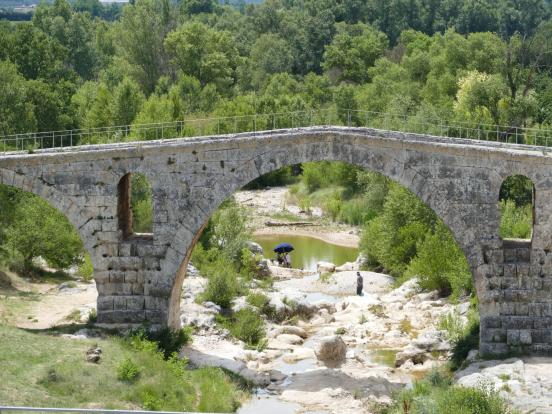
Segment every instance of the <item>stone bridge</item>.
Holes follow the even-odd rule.
[[[334,127],[309,128],[224,136],[88,146],[23,153],[0,154],[0,182],[41,196],[66,215],[77,229],[92,259],[98,291],[98,322],[110,326],[141,324],[178,326],[181,288],[190,253],[205,223],[222,202],[253,179],[284,166],[310,161],[329,160],[342,161],[383,174],[408,188],[430,206],[449,227],[468,259],[479,299],[481,319],[480,351],[485,354],[502,354],[513,351],[552,355],[552,157],[541,149],[512,145],[444,138],[360,128]],[[499,191],[504,180],[510,175],[525,175],[533,181],[535,192],[534,231],[532,241],[502,240],[499,236]],[[153,190],[153,235],[133,234],[129,202],[129,177],[130,173],[142,173],[148,178]]]

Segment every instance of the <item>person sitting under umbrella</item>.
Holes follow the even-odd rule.
[[[291,244],[287,243],[281,243],[272,250],[277,254],[276,260],[277,259],[279,265],[282,265],[289,268],[291,267],[291,258],[289,254],[290,252],[294,250],[293,246]]]

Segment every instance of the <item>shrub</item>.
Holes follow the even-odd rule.
[[[243,248],[241,252],[240,261],[240,274],[246,278],[249,279],[259,276],[259,266],[258,264],[262,258],[258,255],[254,254],[247,248]]]
[[[339,198],[335,197],[333,197],[329,199],[323,204],[323,209],[326,214],[330,217],[332,221],[337,221],[338,217],[339,218],[342,206],[342,202]]]
[[[270,299],[265,295],[261,293],[250,293],[246,299],[247,303],[258,308],[261,312],[269,318],[274,318],[275,309],[270,303]]]
[[[205,269],[209,279],[206,288],[201,296],[201,300],[213,302],[224,308],[229,308],[231,305],[238,292],[237,279],[237,275],[235,272],[231,263],[224,259],[224,257],[219,257],[215,262],[210,264],[202,270],[205,274]]]
[[[433,234],[429,234],[419,245],[416,256],[409,265],[405,273],[405,277],[418,277],[422,288],[430,290],[439,290],[442,295],[447,295],[452,292],[456,298],[465,291],[471,291],[471,273],[466,259],[463,253],[454,240],[449,230],[439,221]]]
[[[83,259],[78,268],[78,270],[77,274],[86,282],[91,282],[93,278],[94,273],[94,269],[89,255],[88,253],[85,253]]]
[[[462,320],[460,315],[457,311],[453,311],[441,316],[438,322],[438,328],[446,333],[446,338],[452,343],[457,343],[460,338],[465,334],[466,328],[466,324]]]
[[[434,369],[426,378],[415,382],[411,389],[406,389],[397,395],[392,406],[385,411],[389,414],[402,414],[406,413],[413,414],[442,413],[446,412],[464,414],[506,414],[514,412],[492,387],[486,384],[480,384],[478,388],[466,388],[452,385],[450,377]]]
[[[140,368],[129,358],[122,360],[117,367],[117,379],[124,382],[133,383],[139,378],[140,374]]]
[[[97,313],[96,309],[91,309],[88,315],[87,324],[90,325],[91,325],[97,322]]]
[[[165,359],[167,359],[172,355],[179,352],[183,345],[189,344],[192,341],[193,327],[186,327],[176,330],[166,327],[162,329],[154,331],[146,331],[145,338],[156,343],[158,348],[163,354]]]
[[[373,217],[373,213],[369,209],[368,204],[366,199],[362,198],[356,198],[347,201],[342,204],[341,209],[339,213],[339,221],[351,225],[361,225]]]
[[[265,323],[258,313],[248,308],[244,308],[234,314],[229,318],[225,319],[219,316],[218,319],[219,323],[226,327],[234,337],[243,341],[248,345],[252,347],[258,346],[265,337]]]

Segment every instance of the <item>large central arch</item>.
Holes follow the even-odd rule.
[[[176,271],[176,277],[171,292],[169,324],[176,327],[179,322],[179,306],[182,286],[191,252],[202,231],[203,227],[222,202],[248,183],[263,175],[287,166],[314,161],[339,161],[351,164],[366,170],[375,171],[404,186],[426,203],[449,228],[466,256],[474,278],[481,261],[482,254],[479,242],[468,221],[471,216],[468,211],[465,217],[459,209],[459,205],[470,204],[469,198],[474,196],[476,192],[485,195],[485,204],[478,204],[477,210],[484,209],[480,213],[497,221],[499,217],[496,207],[500,185],[500,177],[493,174],[494,180],[485,180],[473,187],[443,185],[442,181],[465,178],[469,181],[469,177],[463,177],[455,169],[458,161],[453,155],[434,157],[432,155],[394,146],[379,148],[366,145],[354,136],[330,135],[315,140],[311,139],[295,140],[265,147],[265,151],[256,153],[251,159],[244,159],[235,171],[234,179],[220,181],[205,204],[196,210],[197,218],[193,227],[183,225],[178,228],[173,244],[181,253],[181,262],[177,269],[169,267],[164,271],[169,272]],[[499,243],[499,238],[494,236],[490,239]]]

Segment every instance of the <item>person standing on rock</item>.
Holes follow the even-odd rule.
[[[360,273],[361,272],[357,272],[357,294],[358,296],[362,296],[363,286],[363,278]]]

